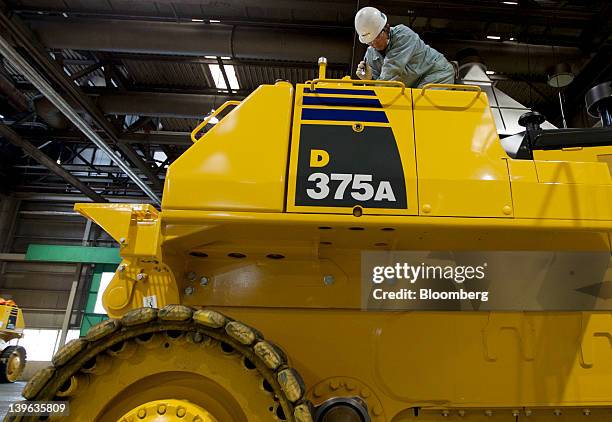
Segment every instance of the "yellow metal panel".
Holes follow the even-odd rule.
[[[414,144],[414,136],[412,122],[412,100],[410,90],[404,90],[394,87],[370,86],[366,87],[341,85],[332,83],[317,84],[317,88],[349,89],[354,93],[360,91],[375,91],[375,96],[366,95],[334,93],[304,93],[304,88],[310,88],[310,84],[297,84],[296,89],[294,119],[293,123],[288,187],[287,208],[288,212],[325,213],[349,214],[353,212],[353,206],[342,207],[320,206],[299,206],[295,205],[297,172],[300,144],[301,129],[303,125],[337,125],[350,127],[357,124],[362,125],[364,133],[370,127],[386,127],[391,128],[398,149],[404,176],[407,204],[407,209],[391,209],[362,207],[363,214],[378,215],[416,215],[418,211],[418,198],[416,188],[416,166]],[[336,121],[302,121],[301,114],[302,109],[313,109],[317,106],[302,105],[304,97],[327,98],[379,99],[383,109],[375,108],[361,107],[360,110],[376,111],[384,111],[389,123],[353,121],[340,122]],[[339,106],[331,106],[326,109],[350,110],[355,108]],[[355,134],[355,142],[359,142],[359,134]]]
[[[262,85],[226,116],[177,160],[168,167],[162,204],[163,209],[207,210],[284,211],[285,183],[293,94],[293,88],[289,83],[281,82],[273,86]]]
[[[551,232],[570,233],[574,234],[586,231],[609,233],[612,229],[610,221],[552,219],[543,221],[536,218],[507,219],[501,218],[463,218],[441,219],[433,217],[409,216],[369,216],[355,217],[351,215],[327,215],[280,213],[256,213],[164,210],[161,214],[165,236],[172,236],[174,231],[183,232],[178,225],[191,225],[194,229],[196,223],[201,224],[203,230],[210,228],[210,225],[233,225],[240,228],[246,237],[251,224],[253,231],[265,226],[272,230],[284,230],[308,228],[313,229],[324,226],[350,231],[354,227],[363,227],[364,231],[371,230],[380,232],[386,228],[397,229],[402,228],[427,232],[431,230],[457,230],[466,234],[496,229],[507,229],[510,235],[514,231],[520,231],[523,235],[518,242],[526,242],[537,241],[530,232],[542,233]],[[447,239],[449,245],[461,244],[460,240]],[[454,248],[445,244],[440,247],[447,249]],[[520,243],[516,243],[509,249],[516,249]],[[568,245],[569,250],[575,250]]]
[[[602,220],[612,228],[612,184],[604,163],[586,162],[567,162],[516,160],[508,159],[508,166],[511,177],[512,193],[515,206],[514,213],[516,218],[573,220],[582,223],[586,220]]]
[[[612,178],[612,152],[611,154],[601,155],[598,156],[598,159],[602,162],[606,163],[609,169],[610,175]]]
[[[507,156],[500,144],[495,125],[485,93],[438,90],[413,90],[414,108],[414,119],[418,172],[420,215],[441,216],[512,217],[512,201],[505,159]]]
[[[146,259],[128,258],[123,260],[113,278],[104,292],[102,300],[105,309],[110,317],[119,317],[129,310],[145,306],[150,306],[162,307],[168,304],[179,303],[178,287],[172,271],[165,264],[161,264],[156,260]]]
[[[612,146],[600,146],[598,147],[574,147],[557,150],[537,150],[533,151],[533,156],[535,160],[562,161],[573,161],[582,162],[591,161],[612,162]]]
[[[539,416],[552,415],[556,406],[579,407],[562,409],[565,415],[574,415],[568,421],[581,420],[583,408],[592,408],[599,421],[606,421],[597,406],[612,406],[612,388],[609,381],[612,376],[612,349],[608,340],[612,330],[612,317],[610,313],[554,313],[392,312],[381,313],[341,310],[322,310],[306,312],[302,310],[224,307],[220,309],[225,313],[258,328],[285,349],[308,386],[315,386],[332,377],[341,376],[360,380],[382,403],[388,421],[397,415],[405,417],[397,420],[413,420],[405,416],[417,406],[430,415],[436,409],[454,408],[453,413],[457,417],[457,409],[464,409],[468,417],[483,415],[485,409],[491,409],[493,415],[509,417],[516,408],[541,408]],[[581,350],[585,341],[593,350],[593,361],[586,365],[581,360]],[[308,396],[318,405],[319,401],[313,388]],[[441,409],[437,417],[423,420],[443,421]]]
[[[158,254],[160,231],[158,225],[159,213],[153,206],[140,204],[104,204],[76,203],[73,209],[95,222],[110,234],[121,246],[121,256],[130,256],[134,255],[152,257]]]
[[[538,177],[540,183],[581,184],[602,185],[608,185],[612,193],[612,179],[610,176],[608,166],[602,162],[583,162],[561,161],[544,161],[534,160]]]
[[[16,306],[4,305],[0,305],[0,341],[9,341],[13,339],[20,338],[23,334],[23,330],[25,326],[22,310]],[[8,329],[9,318],[16,313],[16,317],[15,324],[14,328]],[[0,343],[0,347],[2,346]]]

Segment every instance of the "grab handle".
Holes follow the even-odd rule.
[[[378,85],[397,87],[402,89],[402,93],[403,95],[406,87],[404,83],[400,81],[371,80],[364,80],[342,79],[315,79],[310,82],[310,87],[311,91],[315,91],[315,85],[319,83],[330,83],[353,84]]]
[[[203,138],[204,134],[201,138],[196,138],[196,135],[208,124],[210,120],[226,108],[231,105],[235,105],[235,106],[239,105],[242,101],[233,100],[229,100],[231,101],[227,101],[208,116],[191,132],[191,139],[194,143]]]
[[[474,85],[452,84],[430,83],[423,86],[421,90],[421,95],[424,95],[426,90],[434,88],[451,88],[456,90],[469,91],[477,92],[478,93],[477,97],[482,91],[480,86]]]

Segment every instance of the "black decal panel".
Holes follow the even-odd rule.
[[[352,207],[358,205],[365,208],[406,209],[407,204],[405,180],[400,156],[391,127],[381,127],[367,126],[360,132],[356,132],[350,125],[301,124],[295,200],[295,206]],[[330,160],[323,166],[311,165],[311,154],[312,150],[325,151]]]

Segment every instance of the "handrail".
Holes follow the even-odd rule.
[[[210,120],[226,108],[231,105],[239,105],[242,101],[233,100],[229,100],[223,104],[212,113],[203,120],[191,133],[191,139],[193,143],[194,143],[201,139],[204,135],[198,139],[196,136],[208,123]]]
[[[342,79],[314,79],[310,82],[310,86],[311,92],[315,90],[314,86],[319,83],[330,83],[353,84],[378,85],[382,85],[398,87],[402,89],[402,93],[403,95],[406,87],[404,83],[400,81],[373,80],[364,80]]]
[[[474,85],[452,84],[430,83],[423,86],[421,90],[421,95],[424,95],[427,89],[438,88],[452,88],[456,90],[469,91],[477,92],[478,96],[482,91],[480,86]]]

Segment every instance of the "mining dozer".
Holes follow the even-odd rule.
[[[12,383],[16,381],[22,373],[25,367],[26,359],[26,350],[22,347],[8,344],[11,340],[18,339],[23,337],[24,321],[21,309],[17,307],[14,301],[0,297],[0,383]]]
[[[362,307],[360,269],[362,251],[600,251],[607,257],[609,284],[612,223],[611,128],[540,130],[541,115],[530,113],[520,119],[526,128],[520,149],[511,157],[502,147],[486,95],[477,85],[433,85],[411,90],[400,82],[325,79],[325,61],[321,61],[318,78],[296,86],[284,81],[261,86],[241,102],[227,102],[192,132],[193,145],[167,169],[161,210],[146,204],[76,204],[75,210],[100,225],[119,243],[122,260],[102,299],[110,318],[57,351],[52,366],[37,373],[22,391],[27,400],[68,400],[73,421],[492,421],[612,421],[612,313],[608,311],[513,311],[369,310]],[[204,136],[200,131],[214,116],[232,107]],[[609,295],[595,299],[605,309]]]

